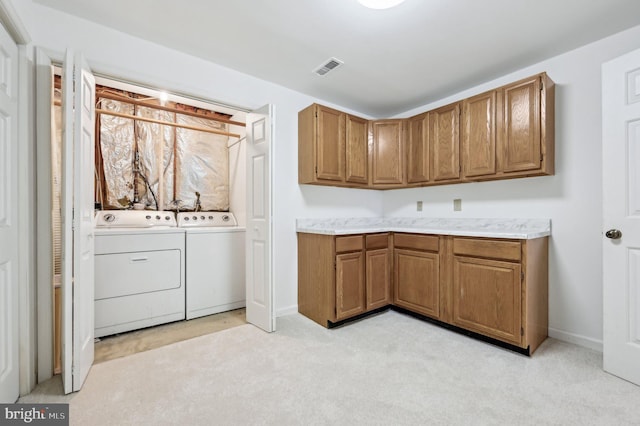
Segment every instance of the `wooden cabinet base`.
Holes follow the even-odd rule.
[[[349,324],[382,313],[394,308],[391,304],[386,306],[382,307],[368,311],[363,313],[343,320],[335,321],[329,321],[325,324],[320,324],[329,329],[337,328],[341,326]]]
[[[306,233],[298,233],[298,311],[324,327],[331,328],[392,308],[435,323],[476,338],[529,355],[546,339],[548,330],[548,237],[521,240],[398,233],[362,234],[338,236]]]
[[[523,347],[515,345],[474,332],[464,328],[459,327],[449,323],[444,322],[398,306],[390,306],[389,308],[393,310],[433,324],[447,329],[454,332],[503,348],[525,355],[530,356],[538,348],[539,344],[533,348],[531,346]]]

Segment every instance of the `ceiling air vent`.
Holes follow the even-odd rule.
[[[340,60],[336,58],[331,58],[315,69],[314,72],[315,73],[320,76],[323,76],[332,70],[343,64],[343,61]]]

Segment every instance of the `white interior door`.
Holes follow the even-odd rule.
[[[247,215],[246,236],[247,240],[246,249],[246,313],[247,321],[269,332],[275,331],[275,319],[273,311],[272,247],[272,219],[271,202],[272,180],[271,156],[273,137],[273,105],[267,105],[248,114],[246,120],[247,130]]]
[[[3,26],[0,25],[0,93],[0,403],[12,403],[17,400],[19,393],[19,384],[18,297],[19,291],[18,268],[18,135],[18,111],[17,104],[18,82],[18,50],[16,44]]]
[[[605,371],[640,385],[640,49],[603,65],[603,214],[604,218],[603,259],[603,363]]]
[[[63,212],[62,216],[63,228],[62,278],[63,322],[63,380],[65,393],[79,390],[84,382],[93,362],[94,354],[94,238],[93,220],[94,200],[94,178],[95,80],[86,62],[79,53],[75,57],[68,50],[63,69],[63,159],[62,194]]]

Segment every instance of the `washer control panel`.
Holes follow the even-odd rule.
[[[237,226],[237,222],[235,216],[230,212],[179,212],[177,218],[178,227],[220,227]]]

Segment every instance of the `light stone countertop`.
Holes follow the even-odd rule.
[[[478,218],[411,218],[393,217],[379,218],[342,218],[320,219],[296,219],[296,232],[335,235],[339,235],[386,232],[398,232],[445,235],[516,239],[532,239],[551,235],[551,219]]]

